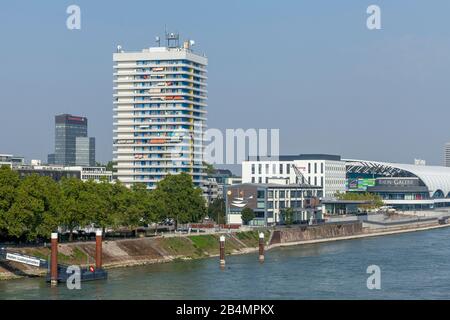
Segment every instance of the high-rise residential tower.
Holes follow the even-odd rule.
[[[95,166],[95,138],[88,138],[88,119],[84,117],[70,115],[70,114],[55,115],[55,150],[54,154],[49,155],[49,162],[51,161],[58,165],[69,166]]]
[[[443,161],[445,161],[444,165],[447,167],[450,167],[450,142],[449,142],[445,144],[444,153],[445,160]]]
[[[178,34],[166,34],[167,46],[154,47],[135,52],[124,52],[120,46],[113,56],[114,66],[114,135],[113,150],[117,171],[117,178],[127,186],[137,183],[145,183],[149,189],[155,188],[157,183],[167,175],[185,172],[192,176],[194,184],[202,187],[205,176],[203,165],[203,133],[205,128],[207,100],[207,58],[193,52],[191,46],[194,42],[186,41],[180,47]]]

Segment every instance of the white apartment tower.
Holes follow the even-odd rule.
[[[124,52],[119,45],[117,52],[113,55],[114,67],[114,107],[113,150],[117,171],[117,178],[127,186],[137,183],[145,183],[149,189],[155,188],[157,183],[167,175],[185,172],[191,175],[195,184],[202,187],[204,179],[203,156],[204,152],[203,135],[206,126],[207,88],[207,58],[192,51],[192,41],[186,41],[180,47],[178,34],[166,34],[167,46],[152,47],[138,52]]]
[[[445,144],[445,148],[444,153],[445,160],[443,161],[445,161],[444,166],[449,167],[450,167],[450,142],[449,142]]]

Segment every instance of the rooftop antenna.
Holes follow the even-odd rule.
[[[160,47],[160,37],[158,36],[156,36],[155,39],[158,47]]]
[[[179,34],[177,33],[170,33],[166,32],[166,36],[167,46],[169,48],[174,48],[179,47]]]

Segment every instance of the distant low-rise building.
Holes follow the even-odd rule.
[[[243,224],[241,212],[245,208],[249,208],[253,210],[255,214],[255,218],[248,225],[255,226],[264,226],[285,223],[285,209],[292,208],[294,214],[292,218],[294,223],[307,223],[312,219],[322,219],[322,214],[319,202],[323,195],[321,187],[308,185],[290,184],[257,184],[245,183],[243,184],[225,186],[227,222],[229,224]]]
[[[285,155],[279,156],[277,160],[260,158],[259,157],[242,162],[242,183],[268,184],[270,179],[276,179],[280,178],[284,179],[288,178],[291,184],[304,183],[320,187],[323,191],[324,197],[330,198],[334,197],[337,192],[345,192],[346,180],[346,164],[339,155],[319,154],[302,154],[298,155]]]
[[[105,180],[109,182],[113,182],[113,175],[112,171],[108,171],[105,167],[86,167],[77,166],[73,167],[67,167],[64,169],[68,170],[81,172],[80,173],[80,179],[84,181],[93,180],[99,182]]]
[[[10,154],[0,154],[0,167],[4,165],[11,167],[18,165],[24,164],[24,157],[15,156]]]
[[[30,175],[36,174],[40,176],[46,176],[51,177],[54,181],[59,181],[63,178],[75,178],[80,179],[84,181],[92,180],[98,182],[105,180],[109,182],[113,182],[113,175],[111,171],[107,171],[105,167],[87,167],[77,166],[67,167],[52,165],[18,165],[11,168],[18,172],[20,177],[23,178]]]
[[[60,181],[64,178],[75,178],[80,179],[81,177],[80,171],[74,170],[69,170],[62,168],[64,167],[46,166],[19,165],[21,166],[16,166],[11,168],[19,173],[20,178],[26,178],[27,176],[36,175],[42,176],[49,177],[56,181]]]

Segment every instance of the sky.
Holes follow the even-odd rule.
[[[163,36],[164,30],[179,32],[182,38],[196,40],[195,52],[206,54],[209,60],[208,73],[208,127],[222,129],[247,128],[280,128],[280,154],[321,153],[339,154],[346,158],[412,163],[415,158],[425,159],[428,164],[442,165],[443,161],[443,145],[450,140],[450,18],[450,4],[448,0],[422,1],[408,0],[386,1],[379,0],[305,1],[294,0],[160,1],[32,1],[3,1],[0,10],[0,152],[45,160],[54,147],[54,115],[64,113],[85,116],[89,118],[89,135],[97,138],[97,159],[104,163],[112,158],[113,69],[112,55],[119,43],[125,51],[139,50],[155,45],[155,36]],[[81,30],[70,30],[66,28],[67,7],[73,3],[81,7]],[[369,30],[366,25],[367,7],[373,3],[381,8],[381,30]]]

